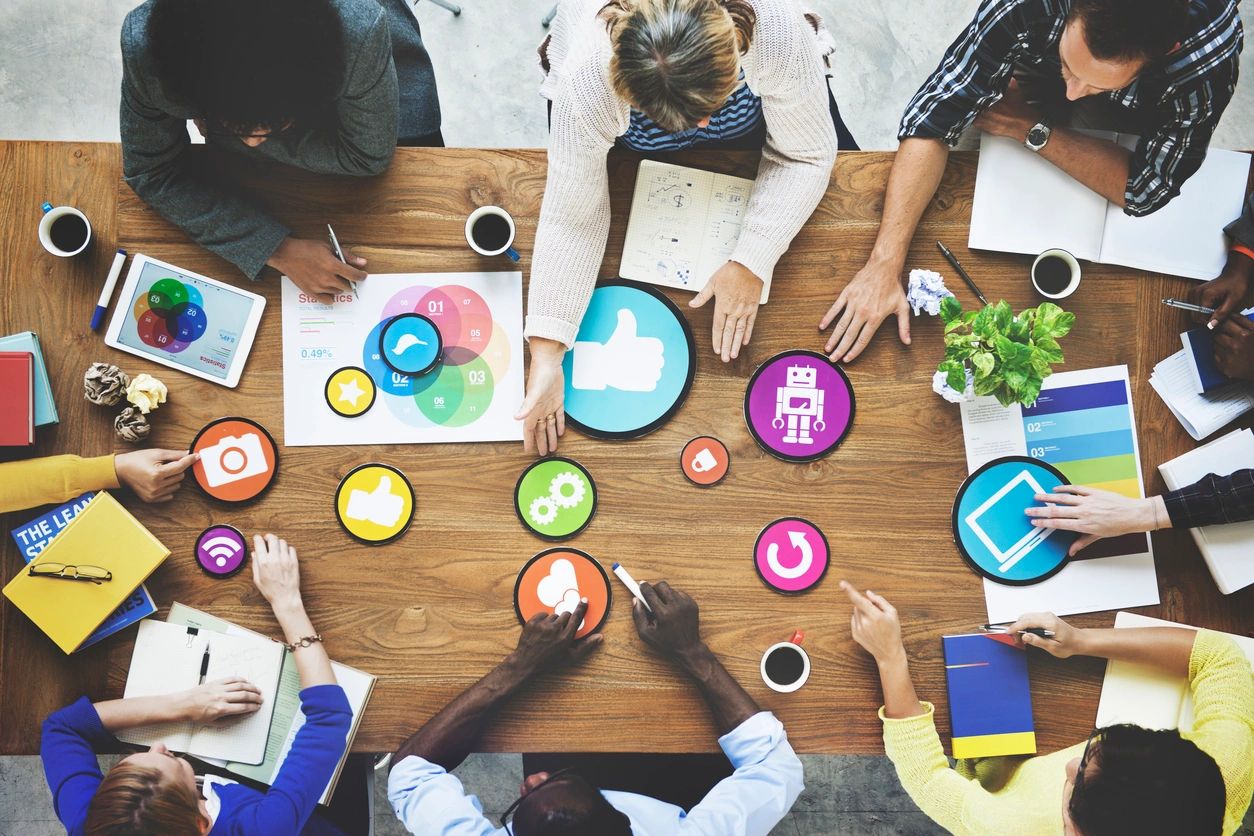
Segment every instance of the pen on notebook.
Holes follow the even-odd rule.
[[[936,243],[938,248],[947,260],[973,292],[982,304],[989,305],[988,301],[954,255],[941,241],[937,240]]]
[[[612,564],[612,571],[629,590],[633,595],[637,599],[644,605],[646,609],[652,612],[652,609],[642,595],[639,585],[622,565],[616,562]]]
[[[1162,304],[1175,308],[1191,312],[1205,314],[1213,314],[1215,309],[1210,307],[1202,306],[1172,298],[1166,298],[1161,300]]]
[[[1040,638],[1055,638],[1055,632],[1042,628],[1033,628],[1017,631],[1020,634],[1029,633]],[[1006,634],[1010,632],[1009,627],[1005,625],[997,625],[983,624],[980,629],[985,632]]]
[[[92,316],[90,328],[93,332],[98,329],[102,323],[118,279],[127,255],[124,249],[119,248],[116,253],[107,277],[102,289]]]
[[[210,658],[210,650],[207,643],[205,649],[202,659],[199,677],[198,684],[204,684],[207,674]]]
[[[333,228],[328,223],[327,225],[329,241],[337,258],[343,263],[348,264]],[[354,294],[359,296],[358,286],[356,282],[348,280]]]

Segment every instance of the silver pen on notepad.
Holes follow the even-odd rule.
[[[343,263],[348,264],[332,226],[328,222],[327,226],[329,241],[337,258]],[[356,282],[349,280],[348,281],[354,294],[359,296],[358,286]]]
[[[1210,307],[1202,306],[1172,298],[1165,298],[1161,300],[1162,304],[1178,309],[1196,313],[1207,314],[1213,314],[1216,310]]]

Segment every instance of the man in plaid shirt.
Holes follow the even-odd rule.
[[[888,182],[880,228],[870,259],[848,284],[820,322],[820,330],[836,322],[825,349],[833,361],[851,361],[861,353],[887,315],[896,314],[900,340],[910,344],[908,308],[902,284],[904,262],[913,233],[942,176],[949,149],[969,126],[1019,141],[1132,216],[1150,214],[1171,200],[1204,159],[1209,139],[1236,86],[1243,35],[1236,0],[984,0],[972,21],[951,45],[937,68],[908,105],[899,130],[900,145]],[[1102,104],[1142,137],[1134,150],[1057,125],[1047,112],[1049,95],[1033,102],[1014,78],[1016,73],[1050,82],[1056,87],[1053,98]]]

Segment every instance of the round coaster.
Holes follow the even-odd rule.
[[[588,554],[577,549],[558,547],[541,552],[530,559],[519,572],[514,591],[514,607],[520,622],[524,624],[536,614],[561,614],[574,611],[583,597],[588,599],[588,608],[584,620],[576,633],[576,638],[582,638],[600,629],[608,616],[611,599],[611,590],[608,575],[600,564]]]
[[[754,372],[747,386],[744,404],[745,419],[749,430],[761,448],[777,458],[792,462],[809,462],[828,455],[843,441],[852,426],[855,409],[853,389],[844,371],[821,354],[806,350],[790,350],[776,355],[767,360]]]
[[[372,378],[364,369],[353,366],[345,366],[336,370],[328,377],[324,387],[324,396],[328,406],[334,413],[343,417],[357,417],[368,412],[375,402],[377,394],[377,389]]]
[[[1068,548],[1080,535],[1076,532],[1034,527],[1025,512],[1028,507],[1043,506],[1033,498],[1038,493],[1051,493],[1056,486],[1069,483],[1061,472],[1045,462],[1023,456],[1008,456],[988,462],[969,476],[958,490],[952,512],[953,535],[961,555],[976,572],[996,583],[1021,586],[1038,583],[1061,571],[1068,561]]]
[[[590,474],[582,465],[570,459],[559,457],[552,457],[537,461],[524,470],[516,484],[514,495],[515,511],[524,527],[541,538],[554,541],[566,539],[580,533],[590,522],[597,506],[597,491],[595,483]]]
[[[199,431],[193,440],[190,449],[201,456],[191,469],[196,482],[205,493],[218,500],[235,503],[253,500],[269,488],[277,475],[279,463],[276,444],[269,432],[257,422],[241,417],[225,417],[212,421]]]
[[[715,485],[725,477],[730,467],[730,455],[726,446],[718,439],[711,436],[699,436],[690,440],[684,447],[680,455],[680,466],[685,477],[694,484],[702,487]]]
[[[379,339],[379,355],[386,366],[401,375],[420,376],[430,371],[439,363],[443,347],[441,332],[429,317],[415,313],[404,313],[390,319],[381,329]]]
[[[248,555],[247,544],[243,533],[233,526],[222,524],[207,527],[197,538],[195,552],[198,566],[209,576],[221,579],[235,575],[243,568]]]
[[[607,439],[629,439],[641,437],[661,427],[677,412],[690,391],[695,372],[695,349],[691,329],[680,309],[658,290],[646,285],[614,279],[596,287],[573,346],[564,358],[565,388],[564,407],[568,423],[590,436]]]
[[[368,545],[383,545],[396,540],[408,529],[414,515],[416,503],[413,487],[404,474],[397,468],[382,463],[369,463],[355,467],[344,476],[337,488],[335,498],[335,511],[339,523],[351,537]]]
[[[830,561],[830,552],[827,538],[815,524],[798,517],[786,517],[771,522],[759,534],[754,547],[754,563],[756,571],[765,584],[776,591],[789,594],[803,592],[817,585],[826,574]]]

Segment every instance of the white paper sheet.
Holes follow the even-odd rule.
[[[1195,391],[1189,360],[1184,348],[1155,365],[1149,381],[1152,387],[1191,436],[1198,441],[1212,434],[1254,407],[1254,385],[1237,382],[1201,395]]]

